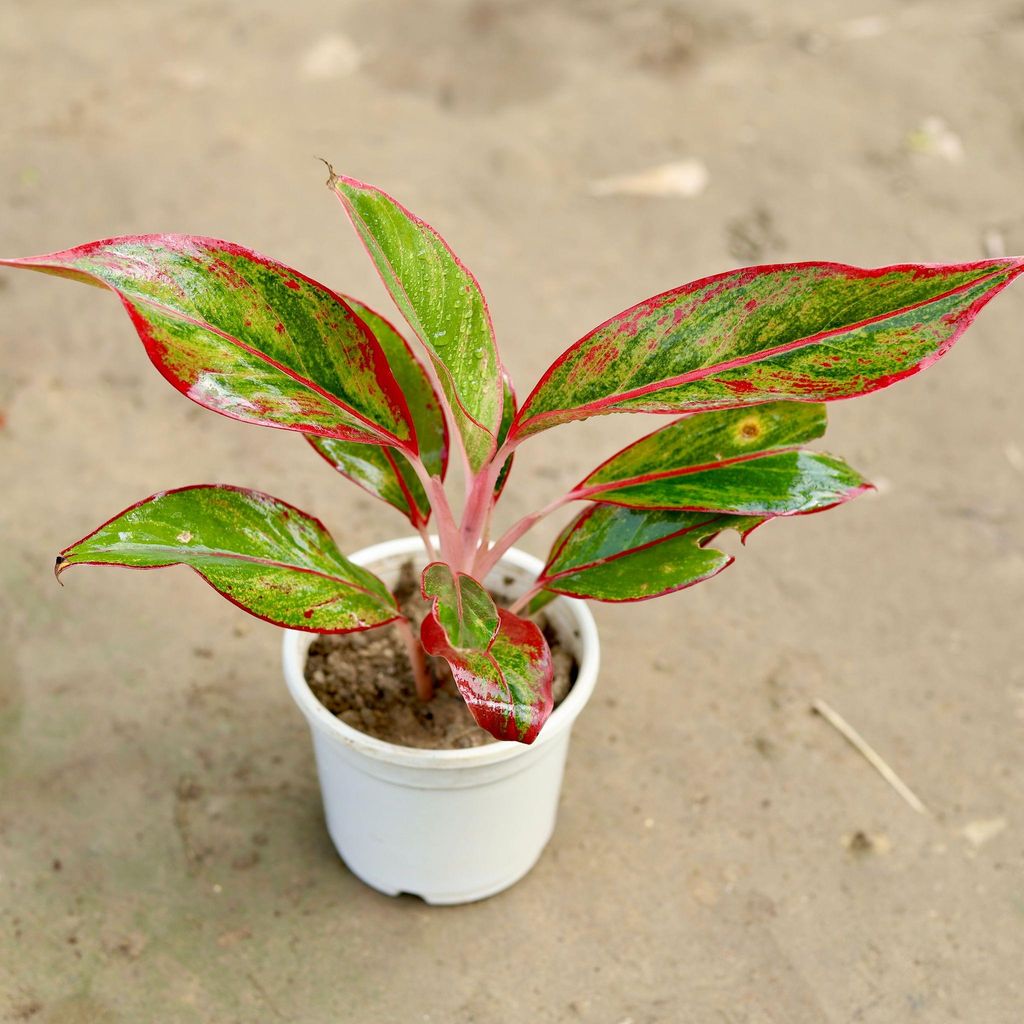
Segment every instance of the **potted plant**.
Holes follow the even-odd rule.
[[[733,561],[711,543],[725,529],[748,535],[769,519],[807,514],[838,506],[871,486],[842,459],[806,447],[826,430],[825,402],[867,394],[923,369],[947,351],[991,298],[1024,271],[1024,258],[870,269],[813,262],[745,268],[715,275],[649,298],[600,325],[560,355],[521,404],[501,363],[487,306],[477,281],[436,232],[384,192],[331,171],[328,183],[345,209],[426,358],[421,359],[394,326],[370,308],[264,256],[232,243],[183,235],[130,236],[95,242],[54,254],[0,262],[109,287],[120,297],[154,365],[172,385],[196,403],[234,419],[298,432],[333,468],[405,515],[416,534],[345,557],[319,520],[268,494],[210,483],[158,493],[133,505],[57,555],[56,575],[79,563],[149,569],[186,564],[238,607],[283,627],[286,682],[312,730],[329,830],[343,858],[358,875],[384,892],[412,891],[433,902],[461,902],[498,892],[528,871],[551,835],[570,730],[596,680],[598,653],[593,621],[580,599],[635,602],[667,594],[713,577]],[[307,650],[317,634],[345,635],[370,629],[401,641],[418,701],[431,702],[445,664],[474,721],[497,741],[465,749],[423,749],[378,738],[331,713],[308,685]],[[566,421],[624,412],[670,414],[673,420],[604,461],[569,491],[492,538],[492,517],[520,445]],[[512,547],[540,519],[575,501],[585,504],[561,532],[543,564]],[[575,665],[573,687],[554,711],[551,639]],[[418,573],[424,608],[394,596],[404,563]],[[444,483],[453,460],[465,483],[460,510]]]

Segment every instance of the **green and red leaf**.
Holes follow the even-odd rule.
[[[158,493],[130,507],[57,556],[57,577],[73,565],[111,565],[145,570],[186,564],[225,597],[252,615],[281,626],[321,633],[347,632],[371,628],[401,618],[394,599],[379,578],[343,557],[321,521],[280,500],[257,491],[221,485],[199,485]]]
[[[327,437],[393,445],[415,454],[418,442],[408,406],[379,342],[341,296],[294,270],[234,243],[186,235],[127,236],[91,243],[62,252],[0,263],[49,273],[107,287],[119,295],[154,365],[173,386],[198,404],[235,419]]]
[[[478,473],[494,451],[502,417],[502,369],[487,306],[477,280],[438,233],[381,190],[351,178],[338,176],[332,170],[329,183],[344,206],[392,298],[428,352],[450,404],[473,471]]]
[[[425,490],[411,467],[401,454],[385,446],[314,437],[307,434],[307,439],[315,450],[339,473],[351,480],[367,492],[387,503],[408,518],[411,524],[418,529],[426,525],[429,520],[431,509]]]
[[[635,509],[595,503],[582,512],[561,532],[535,585],[538,593],[529,606],[532,614],[558,594],[610,602],[646,600],[680,590],[713,577],[732,563],[733,557],[707,546],[723,530],[734,529],[745,539],[765,518],[698,512],[677,512]]]
[[[540,630],[535,624],[504,609],[498,609],[499,622],[497,632],[486,649],[460,649],[452,646],[443,626],[434,614],[429,614],[421,624],[421,640],[428,653],[444,658],[450,666],[457,686],[477,723],[497,739],[533,743],[552,709],[552,664],[550,650]]]
[[[870,270],[833,263],[801,263],[745,268],[706,278],[653,297],[608,320],[571,347],[550,368],[518,412],[511,437],[522,438],[556,424],[614,412],[675,413],[748,406],[776,400],[829,401],[857,396],[885,387],[930,365],[951,347],[986,303],[1024,270],[1024,258],[1009,258],[954,265],[900,265]]]
[[[687,416],[639,440],[605,462],[574,488],[576,497],[640,508],[709,511],[746,515],[789,515],[821,510],[845,502],[871,486],[841,459],[798,447],[824,434],[826,423],[825,406],[819,403],[775,402],[748,408],[716,411]]]
[[[429,376],[405,340],[390,322],[357,300],[344,296],[344,300],[363,321],[381,345],[396,381],[406,397],[419,445],[419,456],[429,474],[444,479],[448,462],[448,435],[442,408]],[[402,512],[416,528],[426,525],[432,512],[429,500],[416,473],[402,455],[384,446],[306,435],[314,449],[338,471],[369,492]]]
[[[505,442],[518,409],[517,399],[512,380],[508,373],[503,372],[503,385],[504,393],[502,419],[497,439],[497,449],[501,447]],[[494,502],[498,501],[506,485],[515,457],[513,453],[506,458],[497,476],[494,489]]]
[[[446,563],[434,562],[425,567],[422,574],[421,585],[423,598],[433,602],[433,614],[444,631],[448,642],[453,648],[487,650],[493,640],[499,624],[498,608],[484,587],[467,573],[454,573]]]

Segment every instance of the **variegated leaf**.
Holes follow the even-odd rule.
[[[343,557],[320,520],[262,492],[220,485],[199,485],[159,493],[128,508],[58,555],[56,569],[58,577],[72,565],[109,565],[140,569],[187,565],[233,603],[261,619],[290,628],[325,633],[358,631],[396,620],[401,617],[393,597],[379,578]]]
[[[446,563],[434,562],[427,566],[422,572],[422,593],[424,598],[433,602],[433,613],[444,630],[449,644],[454,648],[487,650],[498,628],[499,619],[497,607],[485,588],[470,575],[463,573],[454,573]]]
[[[610,602],[645,600],[673,592],[711,578],[732,563],[732,557],[707,546],[722,530],[735,529],[745,539],[765,518],[706,513],[641,510],[595,503],[582,512],[561,532],[535,585],[538,593],[529,606],[532,614],[559,594]]]
[[[428,473],[444,480],[448,461],[448,438],[444,415],[429,376],[398,331],[383,317],[357,300],[344,296],[344,300],[365,323],[380,343],[397,382],[405,395],[416,431],[420,457]],[[401,512],[418,528],[428,522],[431,511],[429,500],[417,475],[402,455],[387,447],[307,435],[307,440],[336,470]]]
[[[231,418],[328,437],[394,445],[414,453],[418,447],[409,409],[381,347],[363,322],[337,294],[300,273],[241,246],[219,240],[183,235],[126,236],[87,244],[60,253],[0,262],[108,287],[119,295],[154,365],[171,384],[195,402]]]
[[[840,458],[798,447],[824,434],[826,417],[824,404],[777,402],[744,409],[708,412],[683,418],[647,436],[616,454],[574,488],[577,497],[640,508],[710,511],[747,515],[788,515],[820,510],[844,502],[871,487]]]
[[[833,263],[802,263],[744,268],[700,280],[646,300],[605,322],[570,348],[550,368],[519,411],[511,434],[520,439],[556,424],[612,412],[673,413],[753,405],[772,400],[828,401],[856,396],[885,387],[929,365],[946,352],[989,300],[1024,270],[1024,258],[1006,258],[959,265],[901,265],[869,270]]]
[[[448,398],[473,471],[478,472],[494,451],[502,417],[502,370],[489,313],[478,282],[438,233],[383,191],[351,178],[338,176],[332,172],[329,183],[342,202],[398,308],[427,349]]]
[[[504,609],[498,609],[499,626],[487,649],[457,649],[450,644],[444,628],[432,612],[421,623],[421,640],[428,653],[444,658],[451,668],[455,682],[477,723],[498,739],[532,743],[552,710],[552,664],[550,650],[540,630],[535,624]]]
[[[390,505],[407,517],[417,530],[428,522],[431,510],[430,504],[422,485],[413,470],[400,453],[389,447],[327,438],[316,438],[307,434],[307,439],[315,450],[337,471],[371,494]]]

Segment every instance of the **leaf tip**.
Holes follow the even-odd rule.
[[[317,159],[324,164],[328,171],[328,177],[325,184],[330,188],[334,187],[339,178],[332,164],[327,159],[318,156]]]
[[[739,531],[740,541],[742,545],[746,546],[751,535],[768,521],[768,517],[767,517],[746,528]]]
[[[344,174],[338,174],[331,163],[324,158],[318,157],[328,169],[329,175],[326,185],[331,188],[343,199],[351,198],[348,192],[352,191],[385,195],[380,189],[361,180]]]
[[[55,578],[62,587],[63,583],[60,578],[61,573],[67,568],[68,560],[65,556],[58,554],[56,557],[54,567],[54,574]]]

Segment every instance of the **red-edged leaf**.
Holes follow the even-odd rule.
[[[362,303],[344,295],[344,300],[365,323],[380,343],[397,382],[406,398],[415,428],[419,447],[419,456],[429,474],[445,479],[448,461],[448,433],[440,403],[429,376],[401,335],[390,322]],[[431,506],[419,478],[402,455],[388,447],[307,435],[307,439],[318,453],[338,471],[369,492],[394,507],[408,518],[414,527],[424,526],[429,521]]]
[[[390,505],[409,519],[410,523],[417,529],[428,524],[431,508],[425,490],[411,467],[399,452],[385,446],[314,437],[307,434],[307,439],[317,453],[327,461],[334,469],[369,493]]]
[[[502,370],[488,308],[477,280],[436,231],[380,189],[351,178],[338,176],[332,170],[329,182],[345,208],[394,301],[430,355],[464,441],[472,470],[478,473],[494,451],[502,416]]]
[[[419,457],[430,475],[444,479],[447,471],[449,452],[449,435],[440,400],[428,373],[407,341],[391,322],[359,300],[343,295],[344,300],[369,328],[381,346],[392,373],[408,405],[417,436]]]
[[[91,243],[62,252],[0,263],[106,286],[119,295],[154,365],[171,384],[198,404],[235,419],[328,437],[394,445],[416,453],[417,443],[410,412],[381,347],[366,326],[339,295],[302,274],[246,248],[221,240],[181,235],[127,236]]]
[[[519,439],[556,424],[613,412],[673,413],[753,405],[772,400],[827,401],[858,396],[889,385],[931,364],[951,347],[983,306],[1024,270],[1024,258],[1006,258],[959,265],[902,265],[870,270],[832,263],[803,263],[745,268],[709,277],[647,299],[604,323],[567,350],[546,373],[518,413],[511,435]]]
[[[56,570],[58,577],[71,565],[109,565],[140,569],[188,565],[229,600],[255,616],[275,624],[308,631],[327,633],[362,630],[396,620],[400,615],[393,597],[379,578],[343,557],[321,521],[286,503],[261,492],[221,485],[200,485],[157,493],[125,510],[58,555]]]
[[[688,416],[656,431],[618,453],[585,478],[574,490],[576,497],[640,508],[722,512],[743,515],[789,515],[821,510],[845,502],[871,487],[840,458],[797,447],[824,434],[827,419],[824,404],[777,402],[744,409],[709,412]]]
[[[646,600],[686,588],[715,576],[734,561],[732,557],[707,546],[723,530],[734,529],[745,539],[765,518],[697,512],[676,512],[634,509],[609,505],[591,505],[574,519],[555,540],[548,561],[534,585],[539,592],[530,605],[531,614],[559,594],[610,602]]]
[[[458,649],[452,647],[441,624],[433,613],[424,618],[421,627],[421,640],[428,653],[444,658],[448,662],[459,690],[478,724],[498,739],[532,743],[552,710],[552,665],[550,651],[541,631],[535,624],[500,608],[498,631],[486,650]]]

